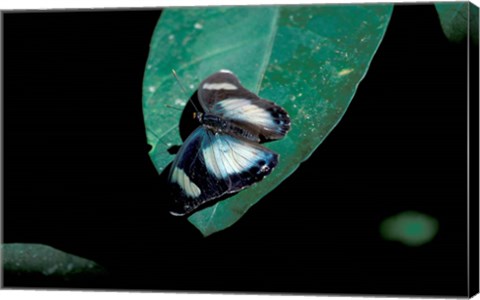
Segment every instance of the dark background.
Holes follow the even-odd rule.
[[[359,294],[466,295],[467,291],[467,195],[466,124],[467,68],[466,43],[451,43],[444,37],[433,5],[397,5],[384,39],[344,118],[307,162],[275,190],[256,205],[233,227],[205,238],[184,219],[171,217],[166,210],[168,204],[158,175],[149,159],[142,114],[142,79],[152,33],[162,11],[129,11],[12,13],[4,15],[4,243],[42,243],[98,262],[109,270],[110,275],[88,287],[126,289]],[[415,249],[383,240],[379,234],[379,223],[386,218],[405,210],[415,210],[431,215],[439,221],[439,233],[431,243]],[[6,286],[86,286],[81,283],[44,283],[18,280],[6,274]]]

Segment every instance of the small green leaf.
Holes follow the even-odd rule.
[[[466,38],[469,34],[474,43],[478,44],[479,26],[479,8],[470,2],[465,2],[452,3],[436,3],[435,6],[440,19],[440,22],[444,33],[449,40],[453,42],[460,42]]]
[[[231,69],[248,89],[284,107],[292,117],[292,129],[284,139],[266,144],[266,146],[280,154],[280,163],[267,179],[229,198],[190,216],[189,220],[206,236],[229,227],[235,222],[253,205],[289,176],[302,162],[306,160],[338,123],[345,112],[385,33],[392,10],[392,5],[314,5],[308,6],[278,6],[165,9],[154,33],[144,78],[143,95],[143,104],[148,143],[153,147],[149,155],[160,174],[175,157],[167,152],[168,146],[181,144],[178,126],[183,107],[189,98],[182,93],[170,70],[175,69],[192,94],[205,77],[221,69]],[[164,197],[158,201],[173,201]],[[167,106],[176,106],[180,111]]]
[[[433,217],[414,211],[406,211],[394,216],[392,216],[383,221],[380,226],[380,232],[384,239],[396,241],[400,242],[407,246],[420,246],[431,241],[437,233],[438,229],[438,222]]]
[[[62,280],[71,280],[81,276],[96,276],[105,274],[105,269],[94,262],[56,249],[42,244],[3,244],[1,247],[3,267],[5,273],[18,276],[31,275],[39,275],[43,278],[62,278]]]

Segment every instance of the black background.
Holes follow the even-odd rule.
[[[166,211],[167,203],[160,179],[149,158],[142,113],[142,79],[152,33],[162,11],[129,11],[14,13],[4,15],[4,243],[42,243],[98,262],[110,271],[110,277],[91,286],[99,288],[130,289],[307,293],[366,294],[467,295],[466,143],[467,43],[449,43],[443,34],[433,5],[397,5],[383,41],[344,118],[307,162],[275,190],[256,205],[233,227],[205,238],[184,219],[171,217]],[[405,210],[415,210],[431,215],[439,221],[439,233],[431,243],[415,249],[383,240],[379,234],[379,223],[386,218]],[[12,286],[42,286],[42,282],[10,281],[7,274],[5,284]],[[77,283],[54,283],[58,286],[83,286]]]

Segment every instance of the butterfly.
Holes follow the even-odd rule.
[[[279,158],[278,154],[260,145],[261,142],[283,138],[290,129],[291,124],[289,115],[283,108],[270,101],[262,99],[242,86],[238,78],[230,70],[221,70],[210,76],[201,83],[197,91],[198,100],[204,112],[194,112],[194,117],[201,124],[188,137],[178,151],[169,171],[168,180],[174,200],[174,205],[170,211],[171,215],[180,216],[187,215],[210,203],[226,195],[240,191],[258,182],[271,173],[274,167],[278,164]]]

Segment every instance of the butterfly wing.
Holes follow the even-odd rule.
[[[260,98],[256,95],[243,87],[237,77],[229,71],[222,70],[209,77],[201,83],[198,92],[199,100],[204,111],[217,115],[247,130],[252,133],[260,139],[267,140],[274,140],[282,138],[290,129],[290,118],[285,110],[281,107],[270,101]]]
[[[278,154],[258,144],[249,141],[238,139],[227,134],[215,133],[201,125],[187,139],[180,149],[171,167],[168,181],[171,185],[175,204],[171,211],[172,215],[183,215],[188,214],[204,204],[227,194],[239,191],[261,180],[272,171],[278,162]]]

